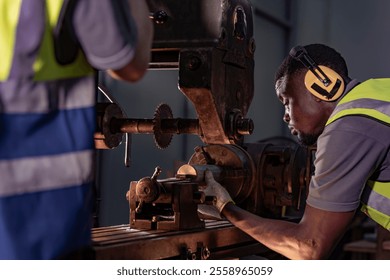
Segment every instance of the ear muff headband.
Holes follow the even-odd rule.
[[[330,68],[322,65],[317,65],[317,63],[310,57],[305,48],[301,46],[297,46],[290,51],[290,55],[295,59],[301,62],[308,70],[305,76],[305,85],[309,92],[321,100],[330,102],[337,100],[341,96],[344,91],[344,83],[342,77],[336,72]]]
[[[341,96],[344,91],[344,84],[343,80],[339,74],[333,70],[326,66],[320,65],[319,67],[326,76],[329,81],[327,86],[321,81],[318,78],[311,70],[307,71],[304,81],[306,88],[316,97],[324,101],[328,101],[329,102],[337,100]]]

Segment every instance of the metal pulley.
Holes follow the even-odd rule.
[[[95,143],[95,147],[98,149],[110,149],[115,148],[121,144],[123,136],[123,133],[111,130],[111,123],[113,119],[121,119],[126,118],[120,107],[115,103],[96,103],[97,125],[97,130],[94,135]]]
[[[205,185],[204,174],[207,169],[212,172],[215,179],[225,187],[235,202],[239,204],[245,200],[251,193],[254,187],[254,184],[256,172],[253,161],[248,153],[244,149],[237,145],[226,145],[214,144],[195,148],[195,152],[187,164],[179,168],[177,172],[177,178],[188,178],[200,185]]]

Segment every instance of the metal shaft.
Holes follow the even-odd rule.
[[[114,118],[111,122],[111,129],[113,133],[118,133],[145,134],[150,134],[154,133],[154,129],[156,121],[153,119],[122,119]],[[176,118],[174,119],[164,119],[160,120],[160,128],[162,133],[179,134],[191,134],[200,135],[201,133],[198,119],[184,119]]]

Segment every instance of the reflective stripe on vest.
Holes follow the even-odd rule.
[[[371,118],[390,126],[390,79],[371,79],[359,85],[353,89],[345,96],[340,100],[326,124],[328,125],[340,118],[351,115],[356,115]],[[390,182],[367,181],[366,185],[361,198],[362,206],[361,210],[376,222],[388,230],[390,230]]]
[[[93,74],[94,70],[87,62],[81,50],[74,62],[64,66],[59,64],[55,57],[53,38],[53,29],[56,27],[64,0],[46,0],[44,8],[40,7],[36,1],[30,0],[32,4],[36,4],[34,9],[43,9],[46,17],[46,21],[35,20],[30,23],[20,23],[19,18],[22,11],[29,12],[29,1],[13,0],[1,1],[0,8],[0,50],[2,54],[2,62],[0,65],[0,81],[4,81],[10,78],[14,60],[19,58],[17,52],[15,55],[15,48],[16,44],[22,44],[25,42],[18,42],[19,38],[27,37],[36,40],[36,37],[41,38],[38,48],[27,55],[35,57],[30,71],[35,81],[46,81],[69,78],[74,78],[86,76]],[[18,27],[19,24],[29,24],[27,28]],[[41,24],[45,24],[43,33],[40,31],[42,27]],[[27,32],[31,34],[16,34],[19,32]],[[25,78],[19,76],[16,78]],[[24,67],[27,67],[24,62]]]
[[[365,190],[363,192],[361,200],[362,200],[362,206],[361,211],[365,213],[378,223],[388,230],[390,230],[390,194],[390,184],[387,182],[377,182],[371,180],[367,182]]]

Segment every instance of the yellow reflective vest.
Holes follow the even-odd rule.
[[[62,24],[59,21],[61,13],[64,12],[63,5],[70,0],[49,0],[41,2],[46,4],[45,24],[45,28],[41,35],[40,44],[36,54],[30,54],[36,57],[31,69],[35,81],[45,81],[81,77],[93,74],[94,72],[93,68],[89,65],[80,49],[74,61],[65,65],[61,65],[55,55],[55,43],[53,33],[58,24]],[[0,2],[0,52],[2,55],[2,61],[0,64],[0,81],[4,81],[8,79],[11,71],[13,61],[18,54],[15,50],[15,45],[20,14],[23,2],[22,0],[6,0]],[[33,21],[29,27],[31,34],[35,32],[35,27],[38,28],[38,24],[34,25]],[[28,34],[23,36],[30,36]]]
[[[345,96],[340,100],[331,116],[325,125],[328,125],[344,116],[357,115],[367,117],[373,119],[390,127],[390,79],[371,79],[361,84],[357,87],[353,89]],[[367,194],[362,197],[362,205],[361,210],[376,222],[388,230],[390,230],[390,182],[383,182],[368,180],[363,193]]]
[[[71,252],[88,247],[91,241],[90,234],[92,211],[92,199],[94,155],[93,134],[95,130],[95,71],[88,63],[77,42],[69,49],[73,42],[68,38],[58,37],[56,31],[62,23],[65,4],[70,0],[0,0],[0,51],[1,55],[0,72],[0,178],[0,259],[49,259],[60,258]],[[58,46],[66,58],[67,50],[71,50],[71,59],[58,59]]]

